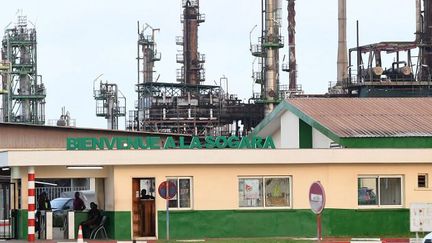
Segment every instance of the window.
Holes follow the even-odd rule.
[[[177,193],[175,197],[169,200],[169,207],[171,208],[175,208],[190,209],[191,207],[192,183],[192,178],[188,177],[179,177],[177,178],[168,178],[168,182],[169,181],[173,183],[177,186]]]
[[[428,174],[418,174],[418,188],[428,188]]]
[[[398,206],[402,205],[402,176],[366,176],[358,178],[358,206],[365,206],[369,205],[376,206]]]
[[[267,208],[282,207],[291,207],[291,177],[251,177],[249,178],[239,178],[239,207],[263,207]]]

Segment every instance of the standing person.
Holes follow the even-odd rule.
[[[78,210],[80,211],[85,209],[86,207],[83,200],[80,197],[80,192],[75,192],[75,197],[73,203],[73,210]]]
[[[45,191],[44,191],[39,195],[38,200],[38,210],[51,210],[50,200],[49,200]]]
[[[40,240],[41,236],[41,232],[45,226],[45,211],[47,210],[51,210],[51,207],[50,200],[49,200],[45,191],[44,191],[38,196],[37,207],[37,211],[35,215],[36,224],[35,227],[35,231],[38,231],[38,237]],[[42,213],[43,211],[43,215]]]
[[[94,202],[91,202],[90,205],[90,211],[88,212],[88,216],[87,220],[82,222],[81,224],[83,232],[83,237],[85,238],[89,238],[92,230],[98,226],[99,225],[102,218],[101,213]]]

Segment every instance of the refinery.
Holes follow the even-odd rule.
[[[241,80],[245,85],[254,87],[247,98],[239,98],[235,91],[228,90],[228,84],[240,80],[231,80],[227,77],[207,77],[206,72],[206,51],[199,47],[201,28],[205,28],[206,14],[201,11],[199,0],[181,0],[180,20],[182,35],[175,37],[175,43],[178,47],[176,56],[163,58],[174,58],[178,66],[174,69],[176,74],[174,78],[157,72],[157,67],[162,58],[163,48],[158,42],[158,36],[163,30],[153,26],[151,18],[143,22],[136,21],[136,56],[131,58],[136,58],[136,82],[129,82],[135,92],[135,97],[126,97],[121,90],[129,89],[124,81],[119,84],[102,75],[97,76],[93,81],[93,96],[96,104],[95,115],[106,119],[106,129],[186,134],[199,136],[236,134],[241,136],[247,134],[282,100],[292,97],[330,97],[429,96],[430,68],[429,54],[431,34],[426,26],[431,22],[428,1],[416,1],[416,27],[414,41],[394,41],[360,45],[357,22],[357,42],[355,47],[347,48],[347,30],[346,1],[338,0],[338,31],[337,80],[329,83],[329,90],[323,94],[309,94],[304,92],[301,84],[297,81],[296,32],[296,1],[267,0],[261,2],[261,10],[257,11],[256,23],[250,23],[252,27],[249,33],[250,45],[250,58],[242,57],[239,61],[251,62],[251,81]],[[44,125],[65,125],[74,126],[75,122],[63,107],[60,119],[46,119],[45,114],[46,98],[49,94],[38,69],[36,26],[22,12],[17,11],[17,20],[7,26],[2,40],[1,83],[2,81],[0,115],[1,122],[11,122]],[[283,72],[288,72],[288,79],[282,80]],[[96,74],[105,70],[95,70]]]
[[[201,1],[197,0],[123,1],[66,1],[28,1],[17,10],[11,7],[16,1],[5,3],[0,20],[4,32],[0,39],[0,240],[57,241],[102,242],[156,242],[163,240],[242,242],[246,238],[255,242],[320,242],[373,243],[430,242],[432,238],[420,241],[419,237],[432,231],[432,183],[428,176],[432,174],[432,0],[371,0],[355,1],[237,0]]]

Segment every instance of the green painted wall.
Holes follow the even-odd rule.
[[[316,217],[309,209],[297,210],[226,210],[204,211],[170,211],[170,238],[175,239],[189,239],[234,237],[276,237],[280,236],[297,237],[312,237],[316,236]],[[342,236],[359,237],[384,236],[388,237],[403,236],[409,236],[409,209],[364,210],[325,209],[322,217],[323,227],[323,237],[329,237]],[[166,238],[166,216],[165,211],[158,211],[158,234],[160,240]]]
[[[311,126],[300,119],[299,120],[299,147],[302,148],[311,148],[313,147],[312,138],[312,128]]]
[[[17,221],[18,228],[17,226],[18,236],[17,234],[18,239],[20,239],[27,240],[28,226],[28,211],[23,209],[19,209],[21,210],[17,210],[17,217],[18,223]]]
[[[106,229],[108,236],[111,239],[122,240],[131,240],[131,212],[129,211],[105,211],[104,213],[107,217],[107,224]]]
[[[109,239],[124,240],[131,240],[131,213],[124,211],[116,211],[118,212],[110,211],[103,211],[101,215],[107,216],[107,221],[105,226]],[[87,219],[87,212],[76,212],[75,215],[75,234],[77,237],[78,228],[79,224]]]
[[[84,221],[88,218],[88,213],[86,212],[80,212],[76,211],[75,214],[74,218],[75,228],[74,233],[75,231],[75,238],[77,238],[78,234],[78,232],[79,224]]]
[[[107,221],[106,230],[109,238],[119,240],[131,240],[131,213],[124,211],[117,212],[109,211],[105,211],[101,214],[107,216]],[[18,220],[18,239],[27,240],[27,210],[18,210],[17,218]],[[87,219],[87,212],[75,212],[75,237],[77,237],[79,224]]]
[[[432,148],[432,137],[390,137],[386,138],[382,137],[377,137],[373,138],[340,138],[340,144],[348,148]]]

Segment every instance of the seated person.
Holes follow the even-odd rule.
[[[88,212],[88,216],[87,220],[82,222],[80,225],[82,226],[83,234],[83,238],[89,238],[92,231],[94,229],[99,225],[102,218],[100,210],[97,208],[97,204],[96,204],[93,202],[91,202],[90,205],[90,211]]]
[[[150,195],[147,195],[146,190],[147,189],[142,189],[141,191],[141,195],[140,199],[154,199],[154,197]]]
[[[80,210],[80,211],[85,209],[86,207],[83,200],[80,197],[80,192],[75,192],[75,197],[73,203],[73,210]]]

